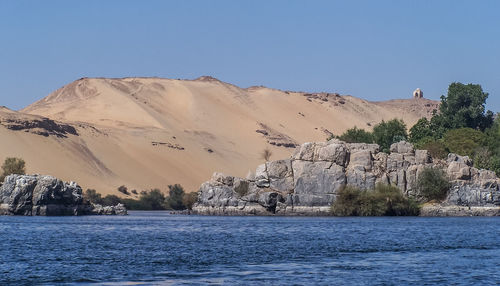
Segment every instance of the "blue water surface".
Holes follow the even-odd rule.
[[[422,218],[418,217],[384,218],[284,217],[219,217],[171,215],[165,212],[130,212],[130,216],[38,217],[0,217],[0,285],[62,284],[149,285],[171,285],[216,284],[239,285],[471,285],[500,285],[500,218]]]

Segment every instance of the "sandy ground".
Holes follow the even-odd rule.
[[[264,160],[260,156],[263,149],[268,148],[273,152],[271,159],[287,158],[295,149],[270,144],[300,144],[305,142],[325,140],[330,132],[338,134],[353,126],[368,129],[382,120],[401,118],[410,126],[422,117],[431,115],[433,109],[437,108],[438,102],[422,99],[395,100],[380,102],[369,102],[355,97],[332,94],[320,94],[282,91],[263,87],[240,88],[209,77],[203,77],[196,80],[178,80],[154,78],[94,79],[82,79],[65,86],[39,101],[16,113],[5,109],[0,109],[0,119],[16,114],[19,118],[34,121],[35,115],[47,117],[76,127],[79,136],[69,135],[65,138],[38,135],[23,131],[12,131],[0,125],[0,159],[10,155],[25,158],[30,173],[50,174],[64,179],[77,181],[83,189],[93,188],[104,194],[120,194],[115,190],[120,185],[139,190],[154,188],[166,190],[169,184],[181,183],[187,191],[194,191],[216,171],[245,176]]]

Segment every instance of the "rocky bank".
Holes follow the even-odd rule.
[[[64,182],[51,176],[35,175],[11,175],[6,177],[3,184],[0,188],[0,215],[26,215],[31,216],[42,215],[46,216],[65,215],[126,215],[128,210],[121,204],[114,206],[106,206],[96,205],[84,200],[81,187],[74,182]]]
[[[298,147],[293,155],[288,159],[267,162],[257,167],[255,173],[245,178],[241,178],[215,173],[210,180],[200,185],[198,201],[193,208],[194,213],[210,215],[329,215],[331,205],[335,201],[337,192],[346,185],[351,185],[372,191],[377,183],[391,184],[396,186],[405,194],[411,197],[420,197],[414,187],[421,172],[426,168],[441,168],[445,171],[451,183],[451,187],[445,200],[438,204],[427,204],[422,207],[421,214],[427,216],[500,215],[500,194],[499,185],[500,181],[492,171],[482,170],[472,167],[472,161],[467,157],[450,154],[446,160],[433,159],[427,150],[415,150],[412,144],[403,141],[392,145],[389,154],[381,152],[377,144],[347,143],[335,139],[327,142],[305,143]]]

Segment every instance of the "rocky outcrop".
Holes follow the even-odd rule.
[[[47,137],[50,136],[55,136],[61,138],[66,138],[69,134],[72,135],[78,136],[77,130],[72,126],[68,124],[59,123],[50,119],[42,117],[39,118],[27,119],[20,118],[10,114],[12,116],[5,118],[0,118],[0,125],[4,126],[8,129],[16,131],[23,131]]]
[[[91,204],[92,206],[91,210],[89,214],[94,215],[127,215],[127,210],[123,204],[119,203],[115,206],[103,206],[99,204]]]
[[[331,204],[335,201],[337,192],[346,185],[351,185],[368,190],[374,189],[377,183],[391,184],[396,186],[405,194],[412,197],[421,197],[415,187],[418,177],[425,168],[442,168],[451,180],[451,188],[447,197],[441,204],[433,205],[433,210],[426,204],[422,213],[426,215],[457,215],[458,210],[474,208],[474,215],[484,210],[483,215],[497,214],[493,210],[499,209],[500,201],[499,181],[494,172],[474,168],[469,158],[452,154],[445,160],[432,159],[428,150],[415,150],[412,144],[404,141],[391,145],[389,154],[381,152],[377,144],[347,143],[335,139],[327,142],[307,143],[302,144],[289,159],[267,162],[257,167],[255,174],[245,178],[241,178],[215,173],[211,179],[200,186],[198,201],[193,208],[195,213],[203,214],[224,215],[329,215]]]
[[[123,205],[105,207],[91,204],[83,198],[80,186],[74,182],[64,182],[51,176],[33,175],[11,175],[6,177],[3,184],[0,188],[0,215],[28,215],[32,216],[41,215],[47,216],[62,215],[82,215],[105,214],[118,214],[123,215],[128,213]]]

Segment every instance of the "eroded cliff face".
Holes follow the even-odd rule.
[[[245,178],[241,178],[215,173],[210,180],[200,186],[198,202],[194,205],[194,212],[200,214],[223,215],[329,215],[331,205],[335,201],[337,192],[347,184],[372,191],[377,183],[391,184],[396,186],[406,195],[416,197],[421,196],[415,189],[416,180],[425,168],[439,168],[444,169],[450,180],[452,186],[447,197],[441,204],[425,205],[422,211],[422,215],[500,215],[500,201],[499,180],[493,171],[475,169],[470,158],[450,154],[446,160],[437,160],[432,158],[427,150],[415,150],[412,144],[403,141],[392,145],[388,154],[379,151],[379,146],[375,144],[347,143],[335,139],[327,142],[307,143],[302,144],[289,159],[267,162],[257,167],[255,174]],[[475,212],[455,210],[464,210],[474,207]]]

